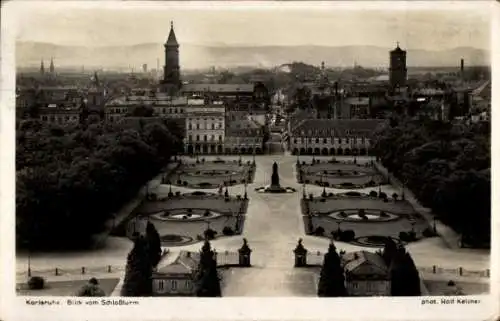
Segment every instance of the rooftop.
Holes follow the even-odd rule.
[[[342,261],[345,269],[347,273],[354,271],[363,264],[367,263],[373,266],[377,267],[382,271],[386,273],[388,272],[388,268],[382,257],[378,254],[366,251],[357,251],[355,252],[351,252],[345,253],[342,257]]]
[[[196,252],[182,251],[178,254],[176,259],[170,264],[161,266],[161,261],[157,270],[158,273],[167,274],[189,274],[193,272],[197,268],[200,257],[200,254]]]
[[[385,123],[385,120],[375,119],[306,119],[299,122],[292,130],[292,136],[300,136],[304,135],[317,137],[356,136],[356,135],[371,136],[378,126]]]
[[[246,93],[253,93],[254,89],[254,84],[186,84],[188,85],[183,85],[182,90],[184,92],[203,92],[226,93],[235,93],[239,92]]]

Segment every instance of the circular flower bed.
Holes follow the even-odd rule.
[[[194,241],[192,237],[172,234],[167,234],[165,235],[160,236],[160,240],[161,240],[163,246],[179,246],[188,244]]]
[[[200,209],[182,208],[177,209],[167,210],[158,213],[152,214],[151,217],[158,220],[167,221],[196,221],[209,219],[213,219],[222,215],[223,214],[207,209]]]
[[[384,222],[393,221],[399,219],[399,216],[395,214],[373,209],[348,209],[344,210],[335,211],[329,214],[330,217],[338,220],[350,222]]]
[[[389,237],[391,239],[397,244],[402,242],[397,238],[392,237],[377,235],[370,235],[368,236],[364,236],[356,238],[352,243],[363,246],[372,247],[384,247],[385,243]]]

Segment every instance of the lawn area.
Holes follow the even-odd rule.
[[[41,290],[29,290],[26,283],[17,283],[17,294],[23,296],[75,296],[79,289],[86,284],[87,284],[88,280],[75,280],[71,281],[64,281],[46,282],[46,288]],[[108,296],[112,293],[119,281],[119,278],[108,278],[106,279],[98,279],[100,288],[105,292],[106,296]]]
[[[163,183],[166,184],[170,183],[174,185],[192,188],[200,188],[211,189],[216,188],[225,183],[227,187],[246,183],[251,184],[254,178],[255,166],[251,161],[243,162],[236,160],[231,161],[217,160],[212,161],[204,161],[183,163],[173,172],[169,176],[164,178]]]
[[[448,281],[442,280],[422,280],[427,289],[430,295],[435,295],[439,296],[446,295],[459,295],[456,293],[464,293],[460,295],[477,295],[489,293],[489,283],[474,282],[454,281],[456,286],[449,286]]]
[[[299,183],[312,184],[321,186],[343,188],[362,188],[368,186],[376,186],[385,183],[386,179],[368,163],[355,163],[323,161],[316,160],[314,163],[306,163],[304,162],[297,166],[297,179]]]
[[[381,199],[375,197],[363,196],[358,197],[352,196],[335,195],[326,197],[316,197],[311,200],[309,199],[303,200],[304,222],[309,233],[313,233],[316,228],[320,227],[324,228],[324,237],[331,237],[331,232],[336,231],[339,227],[339,222],[341,230],[352,230],[355,234],[355,238],[371,236],[389,236],[395,238],[399,238],[399,233],[414,230],[418,239],[423,237],[423,231],[429,228],[428,222],[415,211],[409,202],[402,200],[395,200],[389,199],[386,203]],[[358,214],[360,208],[366,211],[368,217],[365,219],[361,219]],[[309,220],[311,220],[313,229],[309,230]],[[381,210],[385,213],[385,217],[380,217]],[[343,212],[347,215],[344,217],[338,214]],[[309,210],[310,216],[306,215]]]

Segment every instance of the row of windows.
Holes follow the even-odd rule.
[[[262,141],[263,140],[259,137],[226,137],[226,142],[231,143],[257,143]]]
[[[167,283],[171,284],[170,285],[170,289],[176,291],[178,288],[177,280],[168,280],[170,281],[164,280],[159,280],[158,284],[158,288],[160,291],[164,290]],[[191,290],[191,284],[189,281],[185,281],[184,284],[185,289],[189,290],[190,288]]]
[[[191,123],[188,124],[188,128],[189,130],[193,130],[193,128],[196,128],[197,130],[204,129],[213,129],[211,130],[219,129],[223,129],[223,125],[222,122],[220,122],[216,124],[214,123],[209,124],[205,123],[200,124],[200,123],[193,124]]]
[[[330,131],[328,130],[315,130],[309,129],[307,132],[307,136],[319,136],[325,134],[326,134]],[[361,131],[361,133],[364,131],[355,130],[351,130],[347,129],[343,132],[346,136],[359,134]],[[306,136],[306,132],[305,130],[301,130],[301,134],[302,136]]]
[[[356,141],[361,142],[361,144],[369,143],[369,139],[363,137],[355,139],[355,138],[350,139],[348,138],[332,138],[331,141],[334,143],[340,144],[345,143],[343,144],[348,144],[350,140],[355,142]],[[320,138],[313,139],[313,138],[304,139],[298,138],[293,139],[294,144],[299,144],[303,142],[304,143],[313,143],[313,140],[316,144],[320,144]],[[330,139],[331,138],[324,138],[323,137],[322,142],[324,144],[330,143]]]
[[[62,123],[70,121],[75,121],[79,119],[79,116],[74,115],[70,116],[50,116],[44,115],[42,116],[41,117],[42,121],[46,121],[53,122]]]
[[[216,139],[216,135],[210,135],[210,141],[215,141]],[[203,135],[203,141],[209,141],[208,136],[209,135]],[[193,135],[189,135],[188,138],[188,140],[189,142],[193,141]],[[222,135],[218,135],[217,141],[218,140],[220,143],[222,140]],[[200,135],[196,135],[196,141],[200,141]]]

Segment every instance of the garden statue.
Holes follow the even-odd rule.
[[[271,185],[271,186],[275,187],[279,187],[280,185],[279,181],[278,166],[276,162],[275,161],[272,168]]]

